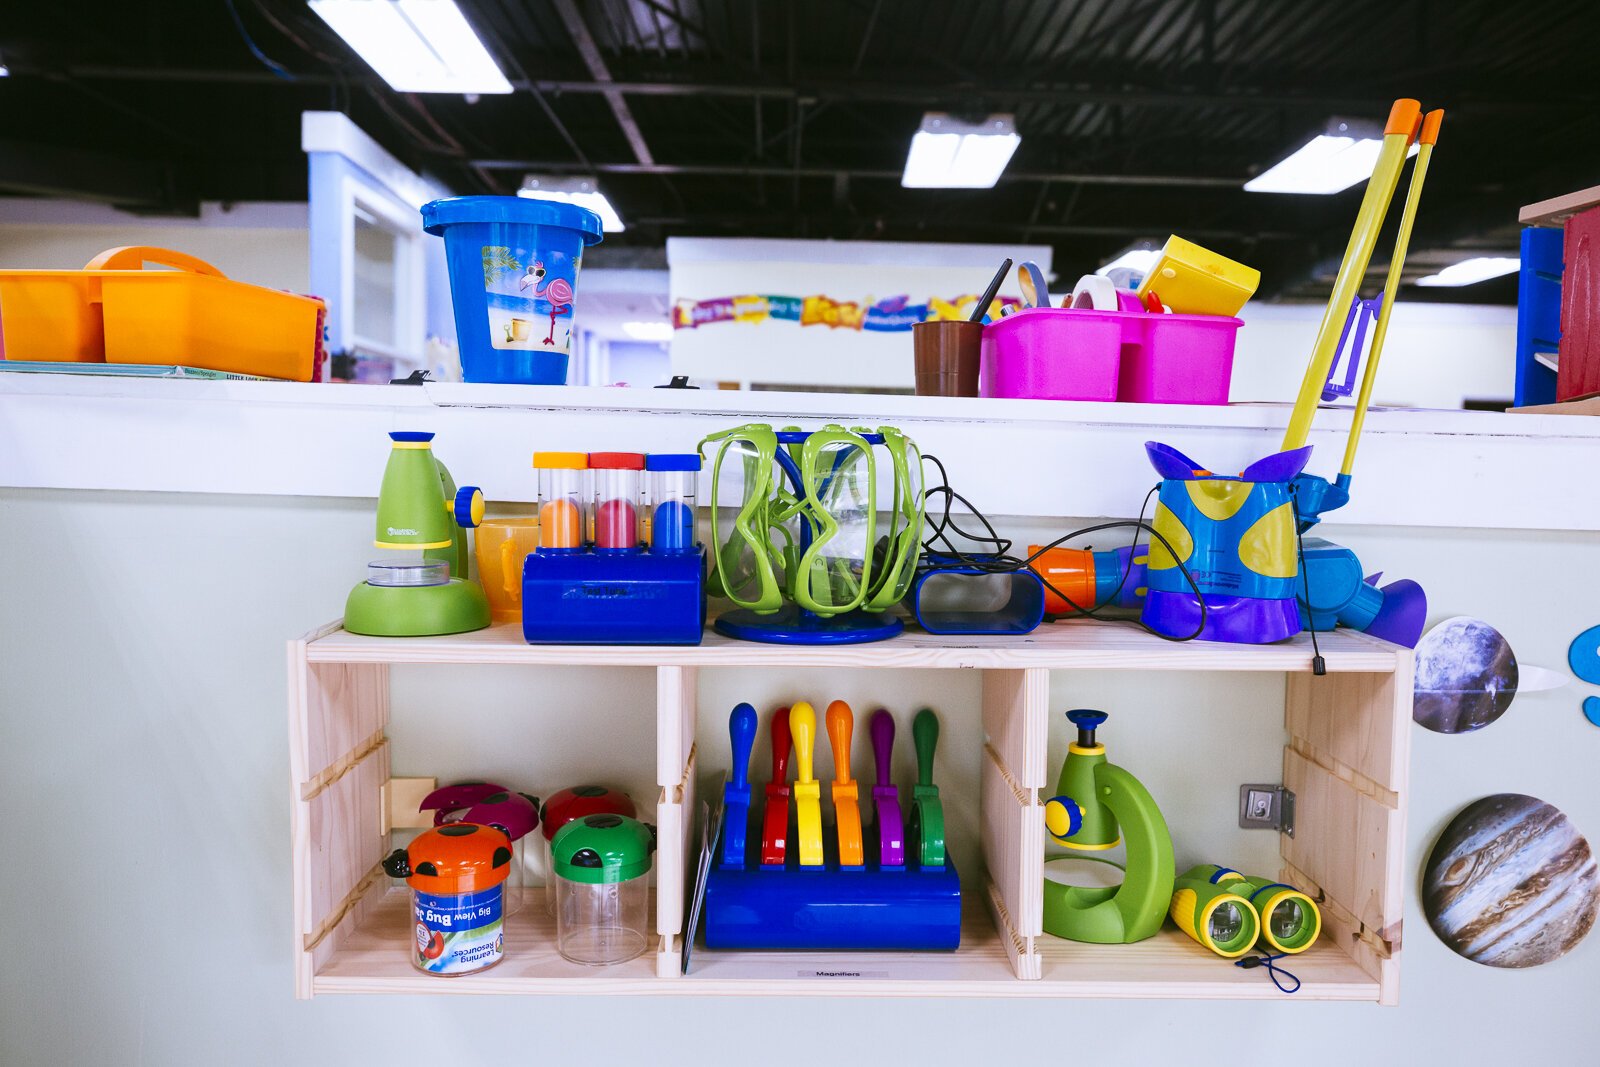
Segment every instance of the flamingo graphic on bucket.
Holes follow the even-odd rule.
[[[533,296],[547,301],[549,305],[550,333],[542,343],[553,346],[557,315],[571,314],[574,295],[572,285],[562,278],[558,277],[545,281],[547,270],[542,261],[536,260],[532,267],[519,283],[520,291],[533,286]]]

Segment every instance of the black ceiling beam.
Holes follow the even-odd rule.
[[[1199,239],[1244,239],[1254,241],[1302,241],[1304,234],[1285,231],[1268,231],[1252,228],[1174,226],[1171,220],[1158,224],[1030,224],[1027,219],[1004,220],[987,216],[981,219],[908,217],[888,218],[865,211],[843,216],[835,212],[827,215],[813,215],[820,220],[881,223],[885,230],[899,232],[922,230],[941,232],[993,231],[1033,233],[1052,236],[1108,237],[1150,237],[1158,240],[1175,229],[1181,229],[1184,236]],[[672,227],[731,227],[772,226],[783,221],[783,213],[753,210],[748,212],[720,213],[702,213],[692,216],[629,216],[629,225]]]
[[[579,54],[594,80],[593,85],[603,94],[639,164],[648,165],[653,163],[653,157],[640,128],[627,104],[622,91],[617,88],[598,46],[574,0],[554,0],[555,7]]]
[[[161,164],[83,149],[0,140],[0,188],[8,192],[89,200],[131,207],[162,207],[170,204],[168,175]]]
[[[748,99],[872,101],[924,105],[951,101],[988,106],[1020,103],[1124,105],[1138,107],[1226,107],[1330,114],[1358,113],[1386,114],[1393,98],[1297,94],[1265,89],[1249,91],[1190,90],[1136,85],[1034,84],[1011,86],[905,82],[878,83],[837,80],[800,81],[793,85],[699,81],[510,79],[514,88],[555,94],[572,93],[648,96],[722,96]],[[291,82],[264,71],[71,65],[64,72],[72,77],[90,80],[204,82],[288,87],[359,83],[385,84],[380,79],[359,74],[340,76],[318,73],[297,74]],[[1450,109],[1487,115],[1592,112],[1600,105],[1600,96],[1580,95],[1450,100]],[[31,73],[26,67],[12,73]]]
[[[900,181],[903,171],[850,166],[803,165],[798,167],[740,164],[592,163],[506,159],[472,159],[468,165],[486,170],[516,170],[547,173],[733,177],[822,178],[833,179],[839,176]],[[1246,179],[1242,177],[1062,172],[1007,172],[1000,176],[1000,182],[1054,182],[1096,185],[1208,188],[1241,188]]]

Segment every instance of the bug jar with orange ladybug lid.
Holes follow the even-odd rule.
[[[494,827],[462,821],[427,829],[403,849],[397,849],[382,862],[389,876],[405,879],[412,890],[414,945],[411,952],[412,964],[425,973],[455,977],[484,970],[502,960],[504,945],[504,886],[512,867],[512,842],[506,834]]]

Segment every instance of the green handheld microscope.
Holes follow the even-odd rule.
[[[1172,897],[1175,872],[1174,852],[1167,824],[1149,792],[1127,771],[1106,761],[1104,746],[1096,741],[1095,731],[1109,717],[1104,712],[1080,709],[1067,712],[1067,717],[1077,728],[1077,740],[1071,744],[1057,783],[1057,795],[1046,803],[1045,819],[1052,841],[1081,854],[1071,875],[1086,885],[1045,879],[1043,930],[1064,939],[1101,944],[1131,943],[1153,936],[1160,928]],[[1111,849],[1125,838],[1125,866],[1091,854]]]
[[[490,608],[481,586],[465,578],[469,556],[465,529],[479,525],[485,507],[480,489],[468,485],[458,490],[443,463],[431,451],[432,432],[391,432],[392,446],[379,495],[374,546],[404,555],[369,562],[367,580],[357,585],[348,596],[343,626],[352,633],[379,636],[422,636],[461,633],[490,626]]]

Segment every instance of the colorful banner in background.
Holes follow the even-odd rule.
[[[861,331],[888,332],[908,332],[916,322],[968,319],[980,296],[976,294],[961,295],[947,300],[933,297],[914,305],[907,294],[873,302],[842,301],[821,295],[803,297],[753,294],[694,301],[679,299],[672,312],[675,331],[726,322],[755,323],[771,320],[796,322],[799,326],[823,326]],[[1020,306],[1018,297],[1003,296],[992,301],[987,317],[997,320],[1004,306]]]

